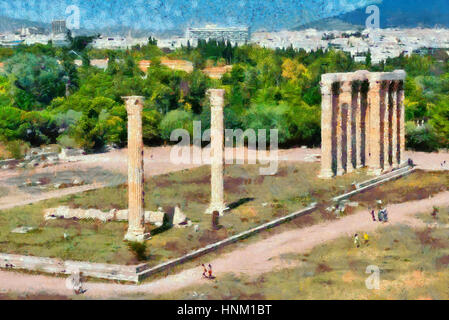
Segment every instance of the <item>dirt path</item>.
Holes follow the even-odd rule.
[[[104,188],[104,184],[91,184],[77,187],[73,187],[60,190],[57,190],[40,194],[29,194],[23,193],[17,194],[10,196],[4,197],[0,199],[0,210],[10,209],[18,206],[22,206],[38,202],[40,201],[63,197],[69,195],[97,189]]]
[[[280,255],[288,253],[297,253],[306,252],[316,246],[343,236],[350,236],[359,231],[371,232],[386,225],[373,222],[368,212],[362,211],[335,221],[328,222],[301,229],[288,231],[248,245],[233,251],[213,261],[207,261],[207,255],[203,262],[213,264],[217,277],[231,271],[237,274],[241,273],[255,276],[279,268],[285,267],[285,262],[280,259]],[[205,282],[201,277],[202,269],[198,267],[189,269],[174,275],[142,285],[123,285],[108,283],[86,283],[84,288],[88,289],[85,295],[90,298],[116,298],[123,295],[142,293],[161,294]],[[31,275],[20,273],[0,271],[0,293],[8,291],[25,294],[39,294],[44,292],[48,294],[72,295],[65,285],[65,279],[41,275]],[[449,206],[449,191],[429,199],[388,206],[390,221],[387,225],[406,223],[414,227],[424,224],[413,215],[420,213],[430,212],[434,206]]]

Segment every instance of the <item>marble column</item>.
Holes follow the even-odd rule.
[[[380,133],[381,125],[381,109],[382,101],[381,97],[382,91],[382,81],[378,80],[371,80],[370,83],[370,89],[368,94],[368,98],[370,102],[369,119],[370,120],[368,137],[369,141],[370,148],[368,158],[368,163],[369,169],[368,174],[373,175],[380,175],[382,171],[381,163],[380,159],[381,151],[381,143],[384,143],[381,140],[381,131]]]
[[[398,128],[399,130],[398,123],[398,102],[397,98],[398,94],[398,82],[394,80],[392,87],[392,92],[391,90],[392,98],[392,104],[391,113],[392,111],[391,121],[392,131],[391,129],[392,145],[392,166],[393,168],[397,168],[399,164],[398,159]]]
[[[131,241],[142,242],[149,239],[150,235],[145,232],[144,201],[144,188],[143,147],[142,124],[142,114],[144,98],[139,96],[122,97],[126,104],[126,108],[128,115],[128,202],[128,230],[124,240]]]
[[[224,114],[223,116],[225,90],[221,89],[211,89],[207,91],[210,97],[211,111],[211,190],[211,202],[209,207],[206,211],[207,214],[213,214],[216,210],[222,216],[226,210],[228,210],[224,202],[224,180],[223,176],[224,164]]]
[[[352,85],[352,81],[348,81],[343,84],[342,89],[340,105],[345,105],[347,110],[346,115],[347,115],[346,120],[346,160],[345,158],[346,166],[346,172],[349,173],[354,172],[354,168],[352,158],[353,153],[352,148],[353,135],[352,128],[353,123],[352,118],[353,108],[352,110],[353,100]]]
[[[383,119],[381,119],[383,123],[382,125],[383,131],[383,171],[387,171],[391,169],[389,161],[389,148],[390,144],[389,133],[389,123],[390,125],[389,112],[390,98],[389,94],[390,90],[390,85],[391,81],[384,81],[383,84],[381,96],[381,100],[383,107],[382,106],[383,112]]]
[[[332,160],[332,126],[333,108],[333,104],[332,83],[321,83],[322,104],[321,117],[321,171],[319,177],[323,179],[328,179],[333,177]]]
[[[399,84],[397,94],[398,105],[399,113],[398,111],[399,123],[399,138],[398,136],[399,142],[399,160],[400,165],[406,164],[407,160],[407,159],[405,155],[405,117],[404,94],[404,81],[400,81]]]
[[[363,167],[362,160],[362,128],[361,124],[362,118],[361,112],[362,106],[362,101],[361,84],[359,81],[355,86],[353,96],[353,112],[355,112],[355,124],[354,122],[355,130],[355,145],[356,149],[355,156],[355,165],[357,169],[361,168]]]
[[[341,100],[341,93],[337,96],[336,103],[334,106],[334,111],[336,119],[335,135],[336,143],[336,175],[341,177],[344,173],[343,162],[343,143],[342,120],[343,110]],[[337,91],[340,92],[341,88]]]
[[[370,148],[370,141],[368,135],[370,131],[370,107],[368,94],[369,90],[369,81],[362,82],[360,94],[361,94],[361,153],[361,157],[362,165],[367,167],[369,158]]]

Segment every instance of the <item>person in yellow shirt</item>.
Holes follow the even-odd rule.
[[[364,233],[363,240],[364,238],[364,242],[366,245],[369,241],[369,237],[367,233]]]

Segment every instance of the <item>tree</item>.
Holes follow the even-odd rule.
[[[192,136],[193,132],[193,115],[188,112],[180,110],[175,110],[166,114],[160,124],[160,130],[162,139],[166,141],[170,141],[170,137],[173,131],[177,129],[184,129],[188,131]]]
[[[6,61],[5,66],[6,74],[15,78],[14,84],[18,91],[15,95],[19,95],[18,106],[21,107],[20,91],[23,91],[27,97],[31,97],[36,101],[43,104],[49,104],[53,98],[65,95],[65,84],[63,80],[67,75],[63,68],[55,58],[44,56],[37,56],[27,53],[18,53]],[[26,108],[29,106],[23,106]]]

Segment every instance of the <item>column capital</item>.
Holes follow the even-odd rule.
[[[213,107],[224,108],[224,102],[225,90],[223,89],[210,89],[205,93],[209,96],[211,105]]]
[[[332,82],[320,82],[321,92],[322,95],[332,95]]]
[[[140,113],[143,109],[143,104],[145,100],[146,99],[142,96],[125,96],[121,98],[125,101],[126,107],[128,114],[136,114]]]

